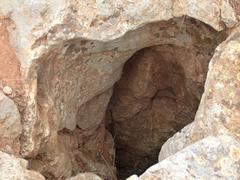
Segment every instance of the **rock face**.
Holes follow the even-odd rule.
[[[2,151],[14,154],[18,154],[20,147],[20,140],[19,140],[21,133],[22,129],[21,120],[20,114],[16,105],[14,102],[0,91],[0,135],[1,139],[0,144],[0,148]]]
[[[238,137],[239,122],[238,89],[239,85],[238,52],[238,44],[239,2],[234,0],[214,0],[210,3],[206,0],[166,0],[162,1],[152,0],[124,0],[118,1],[104,0],[41,0],[37,1],[21,0],[14,0],[8,1],[2,0],[0,6],[0,89],[5,95],[0,94],[0,113],[1,127],[0,150],[29,160],[29,167],[41,173],[48,179],[62,179],[70,177],[79,173],[91,171],[106,179],[116,179],[114,140],[105,125],[111,125],[111,121],[106,122],[105,113],[113,91],[113,85],[120,79],[125,62],[141,49],[151,47],[142,51],[152,51],[145,59],[150,59],[149,63],[155,65],[156,58],[151,58],[159,54],[164,54],[159,63],[170,68],[166,69],[157,67],[151,70],[157,74],[154,80],[159,81],[158,69],[164,76],[166,72],[177,72],[176,76],[169,76],[169,84],[161,85],[157,81],[156,86],[143,92],[137,91],[142,99],[146,96],[148,100],[156,96],[161,96],[160,90],[166,87],[173,88],[171,84],[175,82],[179,84],[179,89],[172,99],[172,92],[161,92],[169,99],[163,102],[156,99],[150,101],[155,105],[166,105],[165,109],[160,109],[154,106],[145,114],[141,111],[140,115],[149,117],[154,112],[166,113],[176,106],[172,117],[167,117],[166,120],[172,121],[178,113],[196,109],[202,90],[198,90],[198,84],[202,89],[207,63],[215,46],[220,43],[215,32],[203,24],[207,24],[217,31],[224,31],[231,34],[227,42],[220,45],[211,61],[203,97],[196,117],[193,123],[185,128],[186,133],[177,134],[165,144],[161,152],[160,160],[201,139],[210,134],[214,136],[220,132],[228,132],[233,136]],[[194,114],[192,110],[188,118],[182,118],[176,128],[171,125],[166,126],[168,136],[192,120]],[[197,54],[204,61],[191,63]],[[176,53],[182,55],[190,61],[178,59]],[[184,87],[181,82],[189,75],[191,79],[186,80]],[[157,141],[156,145],[159,149],[163,141]],[[176,105],[175,100],[179,101],[183,108]],[[200,74],[195,74],[195,65]],[[117,114],[115,110],[116,121],[120,120]],[[143,66],[141,62],[134,68]],[[186,51],[191,51],[190,55],[186,55]],[[142,117],[135,121],[142,122]],[[136,88],[146,86],[139,84]],[[200,47],[192,47],[200,43]],[[201,48],[200,55],[196,52]]]
[[[129,180],[144,180],[161,179],[165,180],[184,179],[223,179],[227,179],[236,180],[240,178],[240,165],[239,160],[240,146],[239,141],[230,136],[209,136],[187,147],[173,155],[167,158],[155,165],[151,167],[143,174],[139,178],[135,176],[136,177],[129,178]]]
[[[23,159],[17,158],[14,157],[8,154],[4,153],[0,151],[0,179],[5,180],[43,180],[45,179],[43,176],[36,172],[25,169],[27,168],[27,161]]]

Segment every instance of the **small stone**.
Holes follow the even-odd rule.
[[[5,86],[3,89],[4,94],[9,95],[13,94],[12,93],[12,88],[8,86]]]
[[[129,177],[125,180],[139,180],[139,179],[137,175],[133,175]]]
[[[27,169],[28,165],[28,161],[24,159],[20,158],[18,158],[18,160],[20,164],[22,167]]]
[[[66,179],[67,180],[90,180],[88,179],[95,180],[102,180],[102,178],[101,178],[95,174],[93,173],[79,173],[79,174],[73,177]]]

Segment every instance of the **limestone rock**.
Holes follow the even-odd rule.
[[[218,31],[234,28],[239,24],[239,2],[235,0],[214,0],[210,3],[206,0],[166,0],[162,1],[156,0],[123,0],[119,1],[105,0],[88,1],[84,0],[40,0],[36,1],[26,0],[0,0],[0,89],[11,86],[11,91],[5,91],[16,105],[21,115],[22,131],[19,122],[7,132],[3,131],[10,139],[0,138],[0,145],[8,152],[18,154],[20,144],[20,153],[22,157],[31,159],[30,167],[39,170],[45,175],[54,179],[61,178],[66,178],[83,171],[96,171],[107,179],[114,179],[116,175],[114,168],[114,148],[113,139],[106,129],[104,116],[113,86],[121,77],[124,64],[133,54],[143,48],[160,45],[186,46],[197,40],[208,43],[208,39],[189,38],[182,28],[187,16],[205,23]],[[228,67],[230,63],[226,59],[235,53],[229,47],[229,53],[221,64],[234,71],[229,76],[239,77],[234,68]],[[227,128],[238,134],[235,123],[226,123]],[[233,118],[236,123],[239,117],[238,111],[234,110]],[[15,115],[18,114],[15,107],[10,103]],[[217,72],[225,71],[216,65]],[[219,106],[215,104],[211,110],[215,109],[219,110]],[[230,79],[233,83],[233,88],[239,85]],[[12,150],[6,150],[6,142]],[[233,107],[237,109],[237,104],[235,99]],[[194,33],[193,37],[203,37]],[[215,76],[224,77],[225,75],[218,74]],[[220,87],[223,85],[212,82]],[[97,113],[96,116],[87,113]],[[184,145],[172,153],[186,146]],[[219,96],[225,97],[221,92]],[[21,133],[20,143],[18,140]],[[172,28],[173,25],[179,28]],[[230,102],[225,103],[230,106]]]
[[[0,151],[0,179],[3,180],[45,180],[45,178],[43,176],[36,172],[28,170],[26,168],[27,165],[26,160],[21,159],[13,157],[12,155],[7,154]]]
[[[225,135],[216,137],[212,136],[209,136],[187,147],[173,155],[167,158],[155,165],[151,167],[143,174],[138,178],[136,177],[132,179],[146,180],[159,179],[165,180],[186,179],[226,179],[236,180],[240,178],[240,166],[239,161],[240,145],[238,140],[230,136]]]
[[[110,99],[112,94],[112,88],[104,93],[95,97],[90,101],[86,103],[81,107],[80,106],[79,111],[77,115],[78,118],[77,123],[78,127],[83,130],[91,129],[94,131],[95,131],[94,127],[98,127],[100,123],[104,120],[106,110]]]
[[[20,149],[20,140],[19,140],[21,133],[22,129],[21,120],[20,114],[16,105],[14,102],[0,91],[0,138],[1,136],[0,145],[0,151],[4,151],[9,153],[18,154]]]
[[[73,177],[66,179],[67,180],[103,180],[101,178],[93,173],[79,173],[79,174]]]
[[[15,48],[18,59],[14,57],[14,68],[17,74],[13,76],[18,78],[24,86],[25,95],[21,99],[27,103],[24,104],[22,144],[21,153],[25,156],[36,156],[43,141],[46,142],[50,135],[50,131],[57,131],[67,127],[73,130],[76,123],[75,116],[81,106],[106,90],[112,87],[114,83],[118,80],[121,74],[121,68],[126,60],[137,50],[147,46],[159,44],[158,39],[145,36],[143,30],[139,31],[135,31],[145,24],[158,21],[165,21],[174,17],[189,16],[202,21],[210,25],[217,30],[221,30],[225,27],[224,24],[229,28],[235,26],[238,22],[237,12],[238,3],[231,4],[216,0],[209,6],[208,1],[187,0],[175,1],[168,0],[162,1],[151,0],[149,1],[137,0],[133,2],[129,1],[90,1],[87,5],[85,1],[65,0],[57,1],[53,0],[49,1],[43,0],[35,2],[24,0],[24,4],[16,0],[11,1],[1,1],[0,8],[0,14],[3,19],[8,18],[14,25],[8,28],[10,35],[6,30],[6,37],[11,53]],[[7,81],[7,86],[11,81],[6,77]],[[23,7],[17,10],[13,7]],[[7,25],[4,25],[4,33]],[[21,66],[22,73],[19,72]]]

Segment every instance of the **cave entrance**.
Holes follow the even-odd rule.
[[[119,179],[124,179],[133,174],[141,174],[149,167],[157,162],[159,152],[164,142],[182,128],[193,121],[203,92],[209,62],[216,47],[226,36],[216,32],[211,28],[204,24],[196,20],[188,19],[185,30],[193,40],[191,45],[187,46],[172,44],[158,45],[145,48],[138,51],[128,60],[124,67],[122,77],[114,86],[114,92],[107,111],[107,125],[113,136],[115,141],[116,151],[116,165],[118,172]]]

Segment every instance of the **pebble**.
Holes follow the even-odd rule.
[[[12,88],[8,86],[5,86],[3,89],[4,94],[9,95],[13,94],[12,93]]]

